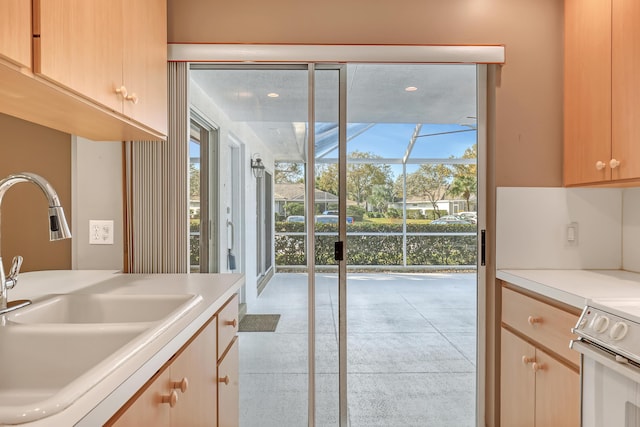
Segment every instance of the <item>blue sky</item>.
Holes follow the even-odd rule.
[[[348,151],[371,151],[383,157],[394,158],[401,158],[404,154],[415,128],[415,124],[376,124],[373,128],[353,139],[348,145]],[[476,132],[471,131],[442,135],[425,136],[418,138],[410,156],[416,158],[447,158],[451,156],[460,157],[466,149],[476,142]],[[420,135],[427,135],[460,130],[469,130],[466,126],[455,125],[427,124],[422,126]]]
[[[477,132],[469,127],[455,124],[423,124],[419,135],[424,135],[418,138],[409,158],[439,158],[446,159],[450,157],[461,157],[467,148],[471,147],[476,142]],[[403,157],[415,129],[415,124],[390,124],[377,124],[349,141],[347,148],[348,153],[355,151],[370,152],[383,158],[398,159]],[[395,176],[400,175],[403,168],[399,165],[391,165],[392,170]],[[330,159],[337,159],[337,148],[324,157]],[[419,165],[407,165],[407,172],[411,173],[417,169]],[[333,139],[333,145],[337,140],[336,135],[330,135],[327,139]],[[453,131],[465,131],[456,133],[440,134]],[[357,130],[359,124],[353,124],[353,128]]]
[[[466,126],[442,124],[424,124],[419,135],[431,135],[418,138],[411,154],[411,158],[438,158],[461,157],[465,150],[473,145],[476,141],[476,132],[472,131],[441,135],[432,135],[445,132],[465,130],[471,129]],[[354,151],[371,152],[381,157],[398,159],[403,157],[415,128],[415,124],[376,124],[371,128],[349,141],[347,149],[349,153]],[[328,158],[337,158],[337,149],[326,156]]]

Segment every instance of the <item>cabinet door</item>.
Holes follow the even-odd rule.
[[[239,424],[239,352],[238,337],[235,337],[231,346],[223,359],[218,363],[218,427],[237,427]]]
[[[124,2],[124,52],[123,75],[124,83],[130,94],[134,94],[138,102],[124,101],[124,114],[142,123],[163,134],[167,134],[167,28],[166,1],[159,0]]]
[[[34,0],[34,15],[40,19],[34,19],[34,34],[40,35],[34,39],[34,72],[75,92],[90,98],[117,112],[122,113],[122,98],[114,91],[122,85],[122,1],[82,0]]]
[[[612,179],[609,163],[611,154],[611,0],[565,0],[565,48],[564,81],[564,185],[572,185],[605,181]],[[602,162],[602,169],[595,167],[598,162]]]
[[[502,327],[501,340],[501,364],[500,385],[501,389],[500,412],[501,425],[515,427],[534,427],[535,400],[535,373],[531,366],[535,359],[535,348]]]
[[[640,59],[640,3],[636,0],[614,0],[612,10],[612,142],[612,154],[614,158],[620,161],[620,165],[612,170],[612,179],[628,179],[640,177],[640,129],[636,123],[640,114]]]
[[[171,387],[178,391],[179,401],[171,411],[171,426],[210,426],[215,425],[217,414],[216,408],[217,396],[216,355],[216,323],[213,319],[174,360],[171,365]],[[188,385],[184,392],[180,390],[183,380],[187,381]]]
[[[136,398],[132,399],[132,403],[128,406],[123,407],[105,426],[124,427],[154,426],[159,427],[170,427],[170,418],[169,414],[171,409],[169,403],[163,403],[163,396],[168,396],[171,392],[168,386],[170,377],[168,368],[158,373],[155,377],[151,379],[146,388],[142,390]]]
[[[540,367],[536,375],[536,391],[535,396],[536,406],[535,410],[536,426],[541,427],[549,426],[580,427],[580,383],[579,374],[541,350],[536,349],[536,361]]]
[[[32,40],[31,17],[31,0],[3,0],[0,4],[0,58],[7,59],[21,66],[31,68],[31,48]]]

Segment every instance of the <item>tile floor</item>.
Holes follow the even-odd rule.
[[[351,427],[397,426],[472,427],[475,421],[475,389],[476,275],[472,273],[384,274],[374,273],[348,275],[348,420]],[[308,394],[307,293],[306,274],[277,273],[253,306],[249,307],[249,313],[279,313],[281,317],[275,333],[240,333],[240,395],[241,427],[307,427],[307,404]],[[316,389],[316,426],[338,426],[338,399],[337,276],[333,274],[318,274],[316,281]]]

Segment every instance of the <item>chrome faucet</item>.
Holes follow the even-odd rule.
[[[30,182],[40,188],[47,198],[49,206],[48,213],[49,219],[50,241],[62,239],[70,238],[71,234],[62,208],[59,199],[55,190],[45,179],[38,175],[33,173],[24,172],[10,175],[0,181],[0,207],[2,202],[3,197],[7,190],[15,184],[23,182]],[[8,276],[5,276],[1,255],[0,258],[0,315],[7,312],[26,305],[31,301],[23,300],[8,302],[8,290],[13,288],[17,283],[19,271],[22,263],[22,256],[17,256],[13,258],[12,266]]]

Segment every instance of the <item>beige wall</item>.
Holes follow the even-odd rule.
[[[506,63],[495,73],[489,70],[497,85],[495,96],[489,94],[489,103],[496,113],[489,120],[489,140],[487,212],[488,248],[486,274],[486,383],[483,391],[486,398],[484,425],[499,426],[499,407],[496,400],[499,392],[499,359],[500,295],[495,285],[495,187],[500,186],[554,187],[562,185],[563,27],[563,0],[325,0],[321,2],[294,0],[236,0],[232,2],[210,2],[202,0],[168,0],[168,41],[174,43],[359,44],[504,44],[506,49]]]
[[[122,143],[116,142],[101,142],[89,140],[79,137],[72,137],[73,203],[74,219],[73,223],[74,233],[72,252],[73,256],[73,269],[105,269],[122,270],[123,266],[124,235],[123,230],[123,176]],[[89,245],[89,220],[114,220],[114,245]]]
[[[1,211],[1,248],[5,271],[10,267],[13,256],[21,255],[25,258],[21,271],[27,271],[71,268],[71,240],[49,242],[47,200],[36,186],[24,183],[20,183],[9,189],[2,200]],[[0,179],[17,172],[34,172],[47,179],[57,192],[65,211],[69,224],[71,224],[71,139],[70,135],[5,115],[0,114]]]
[[[497,186],[562,186],[562,102],[563,0],[399,0],[393,1],[373,0],[327,0],[316,3],[297,0],[238,0],[231,2],[207,2],[200,0],[169,0],[168,42],[265,43],[375,44],[504,44],[506,48],[506,64],[500,69],[496,101],[496,159],[494,172]]]

